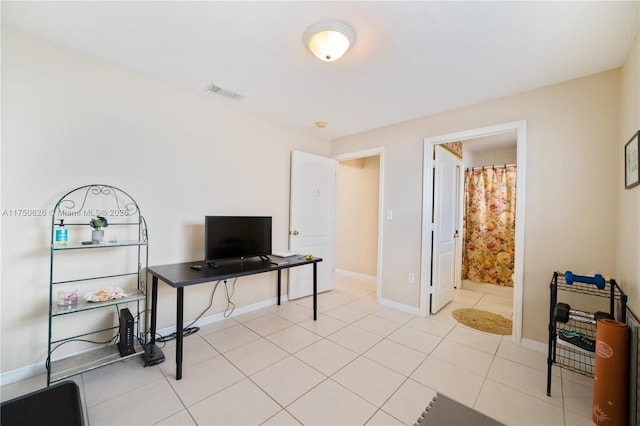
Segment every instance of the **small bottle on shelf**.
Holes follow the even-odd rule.
[[[68,231],[65,227],[64,223],[64,219],[59,219],[60,222],[57,229],[55,231],[55,246],[58,247],[63,247],[67,246],[68,238]]]

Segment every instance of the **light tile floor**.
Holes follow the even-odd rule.
[[[167,360],[161,365],[143,368],[140,359],[124,361],[76,376],[85,408],[85,418],[89,425],[258,425],[392,425],[413,424],[437,391],[509,425],[591,425],[590,412],[592,393],[591,379],[555,368],[551,397],[546,396],[546,354],[513,345],[510,338],[479,332],[456,323],[450,314],[455,308],[474,306],[510,317],[512,313],[512,297],[508,289],[466,282],[456,291],[454,300],[437,314],[424,318],[377,305],[375,297],[375,283],[346,276],[338,276],[335,290],[319,295],[319,318],[314,322],[311,318],[312,299],[305,298],[226,319],[204,327],[185,339],[183,380],[175,381],[174,342],[169,342],[163,349]],[[2,401],[45,386],[46,380],[42,375],[1,387]]]

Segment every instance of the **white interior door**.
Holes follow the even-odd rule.
[[[324,260],[318,264],[318,292],[334,289],[334,242],[336,161],[330,158],[313,155],[292,150],[289,249],[302,254],[311,254],[315,257],[320,257]],[[313,271],[311,267],[290,268],[289,275],[288,298],[294,299],[310,295],[313,290]]]
[[[435,313],[452,300],[453,291],[460,279],[461,232],[462,186],[462,172],[463,164],[456,156],[440,146],[436,145],[435,151],[433,192],[434,196],[433,217],[432,260],[433,258],[432,276],[430,287],[430,313]]]

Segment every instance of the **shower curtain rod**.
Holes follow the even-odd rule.
[[[472,170],[472,171],[488,169],[502,168],[513,167],[511,166],[515,166],[518,164],[505,164],[501,165],[483,166],[479,166],[470,168],[466,168],[466,170]]]

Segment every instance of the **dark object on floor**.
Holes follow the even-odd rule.
[[[28,426],[32,425],[45,426],[84,426],[83,411],[78,386],[74,381],[64,381],[1,403],[1,415],[0,424],[5,425],[20,425]]]
[[[504,426],[504,425],[485,415],[475,410],[457,402],[439,393],[438,392],[422,414],[417,420],[414,426],[467,426],[471,425],[476,426]]]
[[[142,355],[143,361],[144,359],[145,366],[151,366],[159,364],[165,361],[165,357],[161,349],[152,343],[149,343],[144,346],[145,351]]]
[[[117,345],[121,356],[124,357],[135,353],[134,342],[135,331],[134,333],[135,322],[133,316],[128,308],[124,308],[120,310],[119,324],[120,328],[120,339]]]
[[[592,353],[595,352],[595,341],[587,336],[575,330],[559,329],[558,334],[558,343],[568,346],[583,352],[588,352]]]

